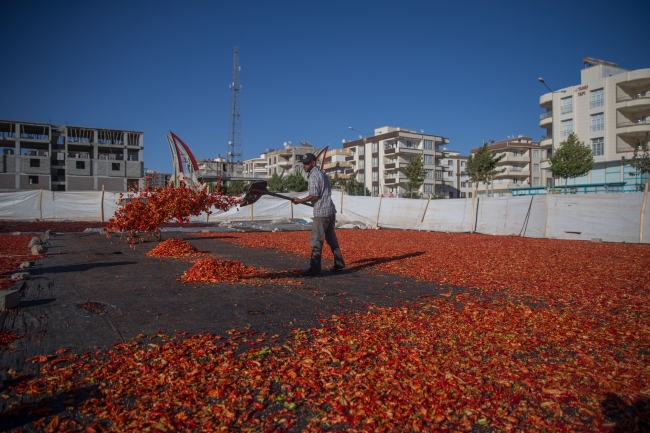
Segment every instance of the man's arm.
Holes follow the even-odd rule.
[[[318,197],[319,196],[309,195],[303,198],[293,198],[292,201],[295,204],[305,203],[308,202],[316,201],[320,198]]]

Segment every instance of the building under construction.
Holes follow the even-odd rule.
[[[133,131],[4,120],[0,120],[0,191],[30,190],[81,191],[105,190],[118,192],[127,190],[127,186],[142,186],[144,173],[143,158],[144,132]]]

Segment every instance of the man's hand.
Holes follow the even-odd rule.
[[[309,202],[314,202],[318,200],[319,198],[320,197],[316,196],[309,195],[309,196],[302,198],[292,198],[292,203],[297,204]]]

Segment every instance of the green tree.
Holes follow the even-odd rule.
[[[330,185],[332,189],[344,189],[344,187],[346,179],[343,178],[338,175],[338,172],[335,172],[334,176],[328,175],[329,181],[330,181]]]
[[[642,190],[644,186],[643,181],[643,176],[646,175],[646,179],[650,172],[650,153],[649,136],[646,132],[645,139],[636,141],[633,156],[631,159],[622,158],[624,164],[628,164],[637,172],[635,173],[640,179],[640,183],[636,183],[637,190]]]
[[[244,192],[245,188],[245,183],[242,181],[234,180],[236,181],[230,181],[230,182],[228,186],[228,193],[232,196],[236,196],[240,195]]]
[[[308,187],[308,183],[306,179],[299,173],[291,173],[285,181],[285,186],[288,192],[301,192],[306,191]]]
[[[405,169],[405,174],[408,179],[407,184],[409,188],[409,194],[412,198],[418,194],[417,192],[420,188],[424,182],[425,176],[425,171],[422,156],[420,155],[415,155],[407,165]]]
[[[269,179],[267,184],[267,188],[269,192],[283,193],[287,192],[286,183],[284,176],[284,172],[281,176],[276,173],[273,174]]]
[[[574,132],[567,137],[566,141],[562,142],[558,148],[549,159],[550,165],[550,171],[557,177],[564,179],[565,195],[568,179],[582,176],[587,174],[593,168],[594,160],[591,148],[580,141]]]
[[[364,196],[365,195],[370,196],[370,191],[364,187],[363,183],[357,181],[357,173],[356,171],[347,179],[342,179],[341,186],[345,193],[349,195],[360,196]]]
[[[468,177],[471,183],[478,187],[479,183],[482,182],[485,184],[486,196],[488,191],[488,186],[496,175],[505,171],[505,168],[499,169],[497,164],[505,157],[505,153],[499,156],[494,152],[489,149],[487,142],[483,142],[482,147],[475,153],[470,155],[467,161],[464,174]]]

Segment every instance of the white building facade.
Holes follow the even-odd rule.
[[[638,176],[630,166],[623,164],[621,157],[631,158],[636,141],[643,139],[650,129],[650,69],[626,70],[613,63],[587,58],[582,62],[586,65],[581,71],[581,83],[540,96],[540,107],[546,110],[540,117],[540,127],[545,130],[545,134],[540,142],[541,148],[548,151],[544,156],[548,158],[571,133],[575,133],[580,140],[591,147],[595,162],[594,168],[586,175],[568,184],[600,184],[625,183],[623,190],[635,190],[635,183],[639,182]],[[541,165],[544,175],[546,186],[560,185],[561,179],[554,180],[549,170],[549,164],[546,159]]]
[[[444,158],[447,153],[442,149],[449,144],[449,139],[439,136],[421,133],[412,130],[396,127],[385,126],[375,129],[373,136],[345,143],[343,148],[351,150],[353,155],[346,157],[353,165],[344,172],[348,174],[357,173],[358,181],[364,184],[373,196],[377,196],[381,194],[404,194],[409,192],[408,179],[405,174],[405,168],[414,156],[419,155],[423,158],[425,173],[425,181],[419,191],[423,195],[443,193],[443,186],[451,184],[451,179],[445,179],[444,173],[446,168],[440,164],[436,164],[436,160]]]

